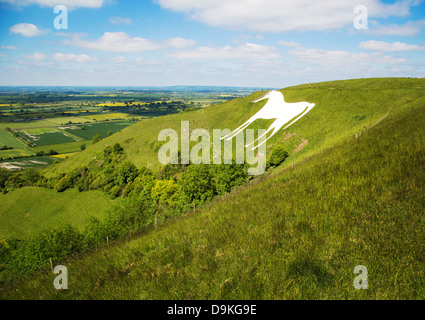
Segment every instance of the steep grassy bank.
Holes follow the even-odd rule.
[[[42,272],[23,278],[0,291],[0,298],[59,299],[288,299],[294,298],[311,299],[346,298],[389,299],[416,299],[425,297],[425,217],[424,213],[425,201],[425,106],[423,93],[413,88],[401,89],[411,93],[407,96],[401,91],[386,89],[379,95],[368,87],[365,95],[376,100],[364,100],[361,92],[341,92],[349,106],[356,106],[349,98],[360,95],[357,111],[371,101],[376,103],[362,113],[346,111],[345,116],[332,112],[319,117],[319,102],[308,121],[310,125],[300,123],[290,129],[309,138],[309,145],[323,146],[323,151],[297,162],[267,179],[260,177],[249,186],[241,188],[226,198],[218,199],[205,208],[167,223],[157,230],[128,241],[120,241],[109,249],[101,248],[63,262],[69,270],[69,290],[57,291],[53,288],[54,274]],[[367,265],[369,273],[369,290],[358,291],[353,288],[354,268],[358,265]],[[338,127],[346,135],[333,139],[324,127]],[[289,99],[294,99],[310,91],[300,88],[287,95]],[[328,139],[321,144],[315,141],[313,131],[323,133]],[[365,123],[357,123],[353,115],[366,114]],[[333,101],[333,88],[320,99]],[[370,126],[356,141],[352,134]],[[353,124],[348,130],[344,127],[349,123]],[[394,109],[388,114],[389,106]]]

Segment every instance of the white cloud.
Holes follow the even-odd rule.
[[[21,36],[30,37],[39,36],[45,33],[45,32],[38,29],[38,27],[33,24],[25,23],[20,23],[15,25],[10,28],[10,33],[15,33],[23,35]]]
[[[395,65],[404,63],[408,60],[402,57],[384,56],[381,52],[364,53],[360,53],[338,50],[327,50],[314,48],[310,49],[305,47],[301,44],[291,43],[289,45],[284,42],[280,42],[281,45],[291,48],[288,53],[289,55],[293,56],[296,62],[309,64],[319,66],[324,70],[331,70],[336,68],[347,69],[353,69],[361,67],[376,65]]]
[[[106,2],[103,0],[59,0],[61,1],[53,0],[0,0],[0,3],[6,3],[13,6],[18,7],[23,7],[31,5],[38,5],[42,7],[54,7],[58,5],[63,5],[70,9],[81,7],[84,8],[99,8]]]
[[[247,43],[238,47],[224,46],[226,47],[218,47],[204,46],[196,48],[192,50],[186,50],[170,53],[168,56],[180,59],[201,60],[222,60],[231,59],[235,60],[239,59],[250,60],[260,59],[258,60],[276,59],[282,56],[278,53],[277,53],[275,48],[268,46],[251,43]]]
[[[421,20],[417,21],[408,21],[407,23],[399,25],[395,24],[383,25],[375,21],[369,21],[369,28],[365,30],[361,30],[361,32],[373,35],[396,36],[413,36],[417,35],[420,31],[421,27],[425,25],[425,20]]]
[[[181,38],[171,38],[173,39],[169,39],[164,42],[165,46],[169,47],[174,48],[180,49],[194,46],[198,43],[197,42],[193,40]]]
[[[52,56],[53,60],[60,62],[70,62],[68,61],[83,63],[92,62],[97,61],[97,59],[93,57],[91,57],[85,54],[78,55],[74,54],[69,54],[57,53]]]
[[[132,20],[129,18],[120,17],[114,16],[116,17],[110,17],[108,20],[111,24],[116,25],[132,25]]]
[[[47,59],[47,55],[43,53],[39,52],[36,52],[31,55],[23,55],[24,58],[29,59],[36,61],[42,61]]]
[[[73,39],[64,41],[64,44],[69,44],[74,45],[81,48],[92,49],[104,51],[119,52],[141,52],[155,50],[159,49],[161,47],[156,42],[138,37],[131,37],[123,32],[105,32],[99,39],[92,41],[83,40],[78,36],[73,37]]]
[[[158,50],[168,47],[177,48],[183,48],[196,45],[196,41],[180,38],[174,38],[163,41],[150,40],[138,37],[131,37],[127,34],[123,32],[105,32],[101,37],[96,40],[90,41],[82,39],[81,35],[75,35],[69,40],[64,40],[63,43],[66,44],[74,45],[81,48],[91,49],[114,52],[133,52],[133,53],[149,51]]]
[[[2,45],[0,48],[9,50],[13,50],[17,49],[17,47],[10,45]]]
[[[423,46],[408,44],[401,42],[393,42],[391,43],[383,41],[379,41],[369,40],[371,41],[366,41],[362,42],[359,44],[359,48],[367,50],[379,51],[388,52],[412,51],[414,51],[425,50],[425,46]]]
[[[234,0],[223,1],[219,0],[198,1],[188,0],[155,0],[159,5],[166,9],[187,14],[190,18],[212,26],[236,29],[246,29],[264,32],[280,32],[292,30],[304,31],[311,30],[325,30],[341,28],[352,25],[355,17],[354,8],[358,5],[367,6],[369,18],[378,18],[391,16],[402,17],[408,15],[410,6],[416,5],[418,1],[406,0],[400,0],[392,4],[384,4],[377,0],[330,0],[326,1],[316,0],[264,0],[260,1]]]
[[[125,57],[121,56],[117,56],[115,57],[109,57],[108,60],[116,63],[122,63],[126,62],[126,61]]]

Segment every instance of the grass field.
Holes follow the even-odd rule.
[[[0,167],[1,167],[12,170],[31,168],[34,168],[43,169],[52,164],[55,160],[54,158],[50,157],[40,156],[42,157],[29,157],[10,160],[6,160],[0,161]]]
[[[24,187],[26,188],[17,189],[5,195],[0,193],[0,239],[15,237],[21,239],[27,235],[44,228],[70,224],[78,228],[84,226],[90,216],[94,216],[98,218],[102,218],[110,207],[112,202],[106,194],[98,191],[80,192],[76,190],[68,190],[62,193],[58,193],[54,190],[32,187]]]
[[[91,145],[92,141],[75,141],[73,142],[66,143],[60,144],[51,144],[53,145],[35,147],[31,148],[32,151],[37,152],[42,151],[47,152],[53,149],[59,153],[72,153],[77,152],[82,150],[80,148],[83,143],[87,146]]]
[[[11,133],[5,130],[0,130],[0,147],[5,146],[16,148],[16,149],[25,148],[26,146],[23,142],[14,137]]]
[[[9,150],[0,150],[0,158],[6,159],[16,157],[25,157],[33,155],[35,155],[35,153],[28,149],[13,149]]]
[[[0,122],[0,130],[4,130],[8,127],[12,129],[34,128],[40,127],[55,126],[59,125],[54,123],[47,120],[35,120],[31,121],[25,121],[5,122]]]
[[[356,107],[356,99],[350,103],[351,112],[329,110],[323,104],[309,119],[311,134],[320,129],[331,139],[331,143],[322,142],[323,151],[317,152],[311,149],[308,157],[295,161],[295,165],[256,178],[249,184],[236,189],[230,196],[216,199],[213,203],[167,223],[155,230],[126,241],[118,241],[109,249],[103,247],[59,263],[68,266],[70,289],[58,291],[51,284],[56,275],[45,271],[17,280],[0,291],[0,299],[264,299],[422,299],[425,295],[425,215],[425,110],[424,97],[411,90],[409,95],[387,91],[383,81],[381,89],[373,89],[369,96],[377,99],[363,100],[363,104]],[[367,127],[357,139],[351,134],[335,137],[326,128],[340,129],[340,136],[349,122],[353,125],[348,131],[357,130],[358,120],[355,115],[371,113],[375,115],[367,118]],[[369,278],[367,291],[353,288],[354,268],[359,265],[367,266]],[[374,113],[377,104],[383,102],[382,111],[392,105],[399,108],[384,118],[380,112]],[[333,114],[325,123],[312,121],[322,119],[318,110],[326,115]],[[291,131],[299,132],[304,127],[300,124]],[[339,84],[350,89],[350,83],[343,82]],[[330,123],[346,119],[342,124]],[[353,96],[365,94],[353,91]]]
[[[72,137],[57,129],[47,128],[38,128],[36,129],[30,129],[20,130],[21,133],[23,133],[22,137],[26,140],[34,144],[34,146],[46,146],[56,144],[61,144],[75,141],[76,139]],[[31,133],[36,132],[38,133]]]
[[[65,129],[66,132],[68,132],[85,140],[91,140],[96,134],[100,134],[104,139],[110,130],[113,134],[135,123],[127,121],[116,121],[112,122],[98,123],[89,124],[82,126],[77,126],[78,129]],[[81,128],[84,127],[84,130]]]
[[[135,117],[138,118],[138,116],[130,115],[132,114],[120,113],[101,113],[97,114],[85,115],[79,116],[79,118],[84,119],[98,121],[113,120],[117,119],[124,120],[126,119]]]

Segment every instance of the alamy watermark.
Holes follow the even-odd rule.
[[[55,274],[59,274],[54,280],[54,285],[55,289],[59,290],[63,289],[64,290],[68,289],[68,272],[67,267],[62,265],[59,265],[55,267],[53,271]]]
[[[53,22],[54,28],[58,30],[64,29],[68,29],[68,11],[66,6],[62,5],[56,5],[54,9],[54,14],[58,14],[55,18]]]
[[[359,265],[355,267],[353,272],[356,274],[359,274],[354,280],[353,284],[355,289],[359,290],[364,289],[368,289],[368,271],[367,267],[362,265]]]
[[[158,159],[161,164],[180,164],[187,164],[191,163],[196,164],[229,164],[233,164],[233,139],[223,139],[231,134],[230,129],[214,129],[212,140],[208,131],[204,129],[195,129],[190,134],[189,121],[181,121],[180,143],[178,133],[172,129],[165,129],[160,132],[158,137],[158,141],[167,141],[159,150],[158,155]],[[236,135],[236,164],[244,164],[245,160],[250,165],[256,165],[256,167],[248,167],[248,175],[260,175],[264,173],[266,169],[266,129],[258,129],[258,139],[254,138],[255,131],[248,128],[245,132],[241,132]],[[258,141],[258,148],[246,148],[256,141]],[[190,149],[190,141],[199,142]],[[180,148],[180,160],[179,157],[179,146]]]
[[[359,5],[354,8],[354,14],[356,14],[357,15],[354,20],[353,24],[355,29],[359,30],[363,30],[368,29],[368,10],[366,6],[362,5]]]

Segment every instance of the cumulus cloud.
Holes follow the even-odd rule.
[[[132,20],[129,18],[120,17],[114,16],[116,17],[110,17],[108,20],[111,24],[116,25],[132,25]]]
[[[168,47],[177,48],[183,48],[195,45],[196,41],[180,38],[174,38],[163,41],[150,40],[138,37],[131,37],[127,34],[123,32],[105,32],[99,39],[90,41],[82,39],[81,35],[75,35],[69,40],[64,40],[63,43],[66,44],[74,45],[81,48],[91,49],[114,52],[133,52],[133,53],[157,50]]]
[[[296,62],[305,63],[321,66],[321,67],[330,69],[335,68],[355,68],[359,66],[376,65],[395,65],[404,63],[408,60],[403,57],[384,56],[381,52],[364,53],[360,53],[338,50],[328,50],[313,48],[307,48],[298,43],[293,43],[279,42],[280,45],[292,48],[287,53],[294,58]]]
[[[371,21],[369,24],[369,28],[365,30],[360,30],[364,33],[373,35],[396,36],[413,36],[417,35],[420,31],[421,27],[425,25],[425,20],[419,20],[417,21],[409,21],[404,24],[399,25],[395,24],[383,25],[375,21]]]
[[[236,29],[246,29],[264,32],[280,32],[292,30],[302,31],[315,30],[325,30],[341,28],[352,25],[355,17],[354,8],[358,5],[366,6],[369,17],[379,18],[392,16],[403,17],[409,14],[410,6],[417,4],[417,1],[409,0],[399,0],[392,4],[385,4],[377,0],[330,0],[326,1],[312,0],[264,0],[260,1],[230,0],[225,1],[219,0],[198,1],[188,0],[155,0],[161,7],[170,10],[187,14],[190,18],[212,26]]]
[[[172,53],[167,56],[180,59],[201,60],[213,60],[240,59],[249,60],[262,59],[264,60],[281,58],[280,54],[276,52],[276,48],[269,46],[262,45],[251,43],[246,43],[246,44],[236,47],[227,46],[221,47],[204,46],[189,50],[184,50]]]
[[[31,55],[23,55],[24,58],[29,59],[36,61],[42,61],[47,59],[47,55],[43,53],[39,52],[36,52]]]
[[[180,49],[194,46],[198,43],[196,41],[188,39],[180,38],[174,38],[164,41],[164,45],[168,47]]]
[[[425,46],[421,46],[413,44],[414,45],[401,42],[391,42],[393,43],[383,41],[379,41],[369,40],[371,41],[366,41],[362,42],[359,44],[359,48],[367,50],[379,51],[388,52],[414,51],[416,51],[425,50]]]
[[[12,33],[21,34],[22,36],[29,37],[39,36],[45,33],[45,32],[38,29],[38,27],[33,24],[25,23],[20,23],[15,25],[10,28],[10,33]]]
[[[75,62],[84,63],[97,61],[97,59],[93,57],[91,57],[85,54],[78,55],[74,54],[69,54],[57,53],[52,56],[53,60],[60,62]]]
[[[42,7],[54,7],[58,5],[63,5],[70,9],[81,7],[84,8],[99,8],[106,2],[103,0],[63,0],[59,1],[55,0],[0,0],[0,3],[5,3],[17,7],[23,7],[31,5],[38,5]]]

